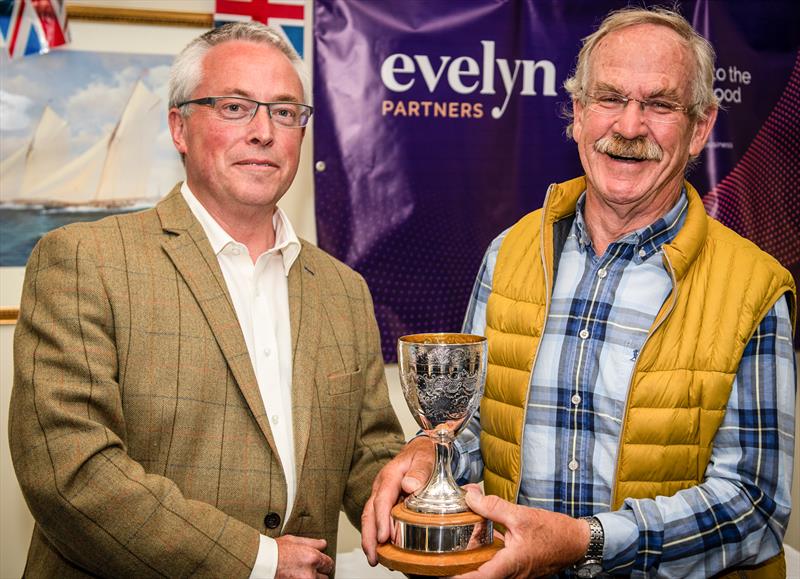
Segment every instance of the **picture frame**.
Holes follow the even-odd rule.
[[[69,21],[83,21],[120,24],[124,24],[208,28],[213,27],[213,14],[209,13],[129,8],[114,8],[106,6],[82,5],[71,4],[67,6],[67,13]]]

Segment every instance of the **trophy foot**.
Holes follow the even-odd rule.
[[[387,543],[378,547],[377,551],[379,562],[390,569],[409,574],[437,577],[455,575],[476,569],[491,558],[504,545],[500,539],[493,538],[492,523],[472,512],[442,515],[413,512],[401,503],[391,509],[396,533],[393,543]]]

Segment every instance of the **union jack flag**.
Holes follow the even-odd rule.
[[[65,44],[69,41],[69,37],[65,4],[65,0],[0,0],[0,31],[7,53],[12,59],[33,54],[40,54],[48,52],[54,47]]]
[[[302,58],[303,54],[304,32],[304,0],[216,0],[214,19],[215,27],[234,21],[249,21],[253,20],[264,23],[273,27],[284,36]]]

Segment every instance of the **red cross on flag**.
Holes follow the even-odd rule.
[[[13,59],[26,55],[39,54],[49,52],[51,48],[65,44],[69,39],[65,4],[65,0],[0,0],[0,33],[8,55]]]
[[[284,36],[302,58],[303,56],[304,28],[304,0],[216,0],[214,19],[215,27],[234,21],[249,21],[254,20],[271,26]]]

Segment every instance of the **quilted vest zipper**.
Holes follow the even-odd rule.
[[[520,446],[519,473],[515,485],[515,489],[513,494],[514,502],[518,504],[523,470],[523,466],[524,450],[523,452],[527,407],[529,400],[531,382],[546,325],[549,312],[551,290],[548,291],[548,272],[545,255],[545,245],[542,237],[545,233],[548,202],[551,193],[556,186],[555,182],[548,187],[543,205],[545,209],[542,212],[542,223],[540,231],[540,253],[543,267],[545,286],[545,303],[544,322],[534,355],[532,361],[531,371],[526,392],[522,415],[523,419]]]
[[[616,502],[616,488],[619,476],[621,449],[627,423],[632,383],[637,371],[639,362],[642,358],[642,354],[650,338],[670,315],[677,301],[678,289],[674,269],[666,252],[663,252],[664,260],[668,266],[668,272],[673,285],[673,289],[671,293],[671,302],[664,314],[656,323],[645,339],[633,367],[627,388],[627,392],[617,450],[616,461],[616,465],[611,485],[611,508],[613,509]]]

